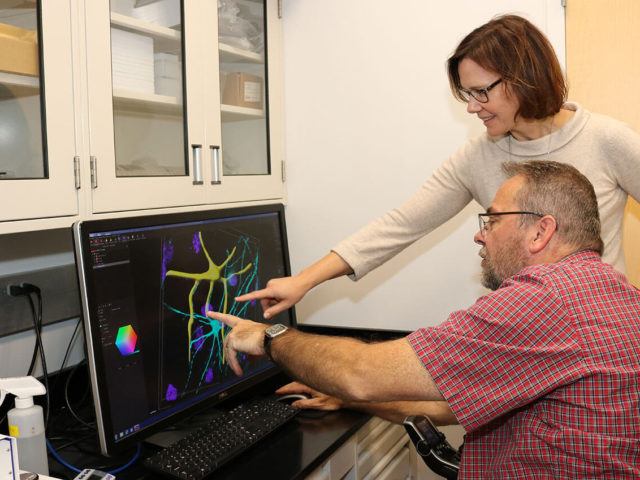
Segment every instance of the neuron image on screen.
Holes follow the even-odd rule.
[[[140,227],[90,233],[88,237],[88,290],[94,312],[93,335],[99,337],[100,352],[96,352],[96,363],[102,366],[113,440],[117,442],[165,418],[207,398],[221,393],[272,367],[271,363],[263,358],[240,356],[245,375],[237,377],[226,364],[222,344],[228,329],[219,322],[205,316],[209,309],[260,321],[262,313],[259,303],[235,301],[236,296],[261,288],[269,279],[287,275],[286,254],[277,213],[260,213],[250,215],[184,223]],[[282,314],[273,321],[291,324],[289,314]]]

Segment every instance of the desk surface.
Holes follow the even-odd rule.
[[[252,478],[271,479],[302,479],[311,473],[327,459],[346,441],[353,435],[371,418],[367,415],[350,411],[331,412],[321,418],[306,418],[299,416],[269,437],[260,442],[250,450],[221,469],[213,478],[222,479],[247,479]]]
[[[304,479],[326,460],[345,442],[361,428],[371,417],[363,413],[345,410],[328,413],[320,418],[310,418],[300,415],[259,442],[244,453],[214,473],[210,478],[226,480],[244,480],[252,478],[285,480]],[[127,471],[117,475],[118,480],[147,480],[158,477],[154,473],[145,471],[142,466],[138,465]]]

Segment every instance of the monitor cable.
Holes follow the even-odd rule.
[[[71,382],[79,368],[85,364],[84,360],[82,360],[73,366],[66,376],[64,383],[64,399],[67,410],[74,419],[84,427],[95,431],[95,423],[90,421],[83,420],[75,410],[71,403],[69,392]],[[52,387],[52,391],[58,391],[58,385],[63,375],[61,373],[66,367],[68,361],[74,344],[79,337],[80,327],[82,323],[82,319],[80,317],[77,321],[73,332],[68,343],[60,368]],[[89,391],[88,383],[87,387],[82,398],[80,400],[81,404],[84,401]]]
[[[136,451],[132,457],[123,465],[104,472],[109,474],[114,475],[123,471],[135,463],[139,458],[141,454],[142,450],[142,444],[138,443],[136,447]],[[53,446],[48,439],[46,441],[48,450],[55,459],[62,465],[73,472],[78,474],[83,470],[69,463],[61,457],[61,456]]]
[[[59,369],[60,372],[62,372],[66,366],[68,360],[74,343],[78,334],[81,323],[81,318],[79,318],[77,322],[71,337],[67,346],[63,360]],[[57,391],[57,387],[60,380],[60,375],[58,375],[53,385],[53,390]]]
[[[74,419],[87,428],[95,430],[96,426],[95,424],[88,421],[83,420],[71,405],[71,401],[69,397],[69,389],[71,381],[79,367],[83,365],[84,362],[79,362],[81,363],[76,364],[67,377],[65,381],[64,396],[65,401],[68,411],[73,417]],[[85,391],[84,395],[80,401],[81,404],[87,396],[88,392],[88,386]]]

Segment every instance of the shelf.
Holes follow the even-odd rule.
[[[177,97],[125,90],[114,90],[114,105],[116,109],[126,111],[180,115],[183,113],[183,104]],[[228,105],[221,105],[221,116],[223,122],[232,122],[261,119],[264,118],[264,110]]]
[[[257,109],[222,104],[221,107],[221,117],[223,122],[232,122],[248,120],[253,120],[260,119],[264,118],[264,111]]]
[[[154,39],[154,51],[177,54],[181,54],[181,42],[182,36],[180,31],[147,22],[131,17],[114,12],[111,12],[111,25],[124,30],[145,35]]]
[[[161,114],[183,115],[183,104],[177,97],[125,90],[114,90],[114,107],[120,110]]]
[[[264,56],[261,54],[228,45],[229,44],[219,43],[220,62],[225,63],[247,63],[264,64]]]
[[[0,83],[7,85],[17,86],[28,87],[35,89],[39,89],[39,77],[28,76],[24,75],[10,73],[4,72],[0,72]]]

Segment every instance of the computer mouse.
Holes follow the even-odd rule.
[[[301,408],[297,416],[303,418],[320,418],[324,416],[330,412],[328,411],[309,408]],[[309,399],[312,398],[311,396],[303,393],[294,393],[280,396],[276,399],[279,401],[285,402],[290,405],[296,401],[299,400]]]
[[[311,396],[301,393],[294,393],[292,394],[288,394],[277,397],[277,401],[284,402],[290,405],[296,401],[309,399],[312,397]]]

